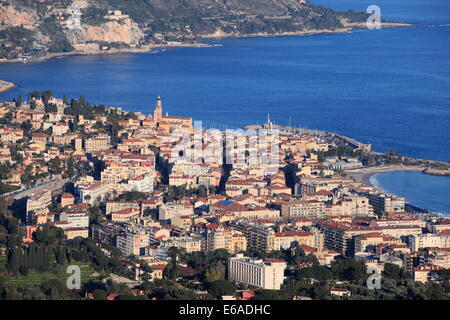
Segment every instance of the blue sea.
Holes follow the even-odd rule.
[[[428,209],[435,213],[450,214],[450,198],[449,177],[427,175],[420,172],[402,171],[397,172],[389,172],[376,175],[370,178],[371,183],[391,193],[406,197],[409,203],[419,207]]]
[[[17,88],[1,95],[0,100],[11,99],[34,90],[53,89],[57,95],[84,96],[93,103],[120,106],[133,111],[151,112],[155,106],[157,94],[162,96],[164,110],[174,115],[192,116],[196,120],[202,120],[206,127],[234,128],[265,121],[269,112],[275,123],[292,125],[337,132],[373,145],[374,151],[385,152],[391,149],[408,156],[446,161],[450,161],[450,0],[313,0],[313,4],[321,4],[335,9],[365,11],[369,5],[379,5],[383,19],[412,23],[416,26],[403,28],[361,29],[350,33],[279,37],[216,39],[207,42],[213,46],[206,48],[181,48],[142,54],[126,54],[98,56],[74,56],[37,63],[0,64],[0,78],[18,84]],[[450,183],[448,178],[445,185],[450,189]]]

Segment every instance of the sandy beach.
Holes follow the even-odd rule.
[[[346,170],[347,177],[352,178],[365,184],[375,187],[371,184],[370,179],[373,176],[381,173],[397,171],[422,171],[426,169],[426,167],[418,166],[413,166],[391,165],[387,165],[389,166],[384,166],[364,168],[350,170]]]

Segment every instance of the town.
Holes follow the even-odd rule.
[[[249,126],[243,130],[207,130],[191,118],[169,115],[160,96],[154,104],[148,101],[149,114],[100,105],[92,105],[84,98],[55,97],[51,90],[32,92],[13,101],[0,103],[0,292],[0,299],[154,299],[242,300],[271,299],[310,300],[335,299],[446,299],[450,292],[450,219],[416,210],[402,197],[387,193],[350,176],[349,172],[371,165],[400,162],[398,155],[374,155],[369,147],[337,136],[317,135],[313,131],[280,129],[268,119],[264,126]],[[67,267],[74,265],[81,269],[81,288],[66,288]],[[374,288],[367,280],[378,273],[381,278]]]

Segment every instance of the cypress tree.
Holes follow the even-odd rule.
[[[43,254],[43,247],[41,246],[40,245],[37,249],[36,256],[37,256],[36,263],[36,269],[41,270],[43,270],[43,259],[44,261]]]
[[[28,256],[29,264],[29,268],[32,269],[36,269],[36,246],[33,244],[31,244],[29,248],[29,258]]]
[[[22,95],[19,95],[15,105],[17,107],[15,108],[20,108],[22,106],[23,102],[23,100]]]
[[[16,274],[20,271],[19,270],[21,263],[20,259],[21,261],[20,253],[18,249],[15,248],[10,251],[9,261],[8,264],[10,272],[14,274]]]

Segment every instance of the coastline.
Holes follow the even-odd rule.
[[[0,63],[32,63],[45,61],[61,57],[70,56],[95,55],[109,55],[127,53],[148,53],[153,52],[158,49],[171,48],[192,48],[211,47],[212,45],[199,42],[190,43],[180,42],[168,42],[170,43],[156,45],[152,44],[137,48],[116,49],[101,51],[77,51],[57,53],[50,53],[43,56],[26,60],[22,59],[4,60],[0,60]],[[347,33],[352,31],[356,28],[366,28],[366,23],[346,23],[343,28],[331,29],[323,29],[275,33],[256,33],[250,34],[224,33],[219,30],[212,34],[208,34],[198,37],[201,39],[239,38],[258,37],[269,37],[292,36],[296,36],[322,34],[334,34]],[[413,26],[412,24],[400,23],[382,22],[380,27],[386,27],[390,28],[395,27],[408,27]]]
[[[17,86],[13,83],[7,81],[1,80],[0,81],[0,94],[10,90],[16,87]]]
[[[428,168],[423,171],[425,174],[439,176],[450,176],[450,170],[438,169]]]
[[[51,60],[57,58],[69,56],[83,56],[88,55],[92,56],[97,55],[111,55],[127,53],[148,53],[153,52],[158,49],[171,48],[195,48],[210,47],[212,46],[207,44],[201,43],[191,43],[174,42],[161,45],[148,45],[141,48],[114,49],[102,51],[77,51],[57,53],[51,53],[44,56],[30,59],[26,60],[21,59],[5,60],[0,61],[0,63],[30,63],[41,62]]]
[[[362,168],[349,170],[344,170],[347,176],[365,184],[373,187],[378,189],[378,187],[372,184],[370,180],[371,177],[381,173],[401,171],[424,171],[427,167],[419,166],[412,166],[392,165],[387,166],[371,167],[366,168]]]

